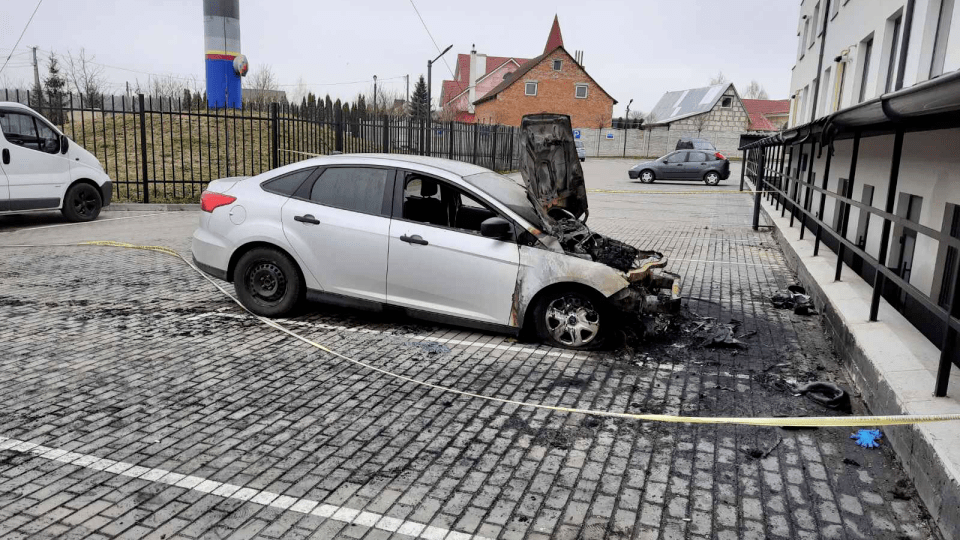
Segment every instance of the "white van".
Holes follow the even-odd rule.
[[[0,214],[55,210],[59,209],[67,220],[78,222],[95,220],[102,208],[110,203],[112,192],[112,182],[95,156],[72,141],[38,113],[23,104],[0,101],[0,210]]]

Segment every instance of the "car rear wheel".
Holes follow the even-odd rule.
[[[70,187],[66,193],[61,211],[62,215],[69,221],[74,222],[86,222],[91,221],[97,218],[102,208],[102,199],[98,189],[89,184],[83,183],[79,183]]]
[[[710,185],[715,185],[719,184],[720,178],[719,174],[714,171],[710,171],[704,176],[704,180],[705,184]]]
[[[643,183],[653,183],[655,179],[654,174],[651,170],[645,170],[640,173],[639,179]]]
[[[301,300],[304,288],[299,270],[296,264],[290,257],[276,249],[268,248],[254,248],[241,256],[235,267],[233,277],[238,298],[245,307],[255,314],[268,317],[279,317],[292,311]]]
[[[539,338],[546,344],[572,349],[591,349],[600,346],[612,321],[606,309],[605,301],[600,295],[577,289],[548,291],[539,301],[534,312],[536,329]]]

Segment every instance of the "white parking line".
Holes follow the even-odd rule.
[[[70,465],[173,486],[232,499],[274,507],[282,511],[291,511],[356,525],[428,539],[465,540],[491,540],[485,537],[427,525],[422,523],[394,518],[381,514],[321,503],[316,500],[292,497],[264,490],[258,490],[160,469],[142,467],[134,464],[66,451],[0,436],[0,451],[7,450],[28,454]]]
[[[295,326],[369,334],[389,334],[408,339],[419,341],[426,341],[445,345],[469,347],[476,347],[499,350],[564,358],[574,358],[578,354],[567,351],[559,351],[547,350],[503,343],[478,343],[471,341],[416,335],[401,335],[367,328],[333,325],[322,323],[315,323],[285,319],[277,319],[278,323],[289,326]],[[185,320],[190,321],[195,321],[210,317],[215,317],[235,319],[248,319],[248,315],[213,312],[196,315]]]
[[[115,218],[99,219],[92,221],[80,223],[66,223],[19,229],[10,232],[18,232],[36,230],[50,228],[69,226],[75,226],[86,225],[118,220],[122,220],[135,219],[164,214],[168,214],[171,212],[159,212],[140,215]]]

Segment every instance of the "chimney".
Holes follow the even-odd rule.
[[[477,96],[476,89],[477,80],[485,74],[486,62],[486,54],[477,54],[475,46],[473,45],[471,51],[470,59],[469,78],[468,82],[469,86],[468,93],[468,112],[475,113],[473,102],[483,96]]]

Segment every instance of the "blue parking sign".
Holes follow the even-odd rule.
[[[573,134],[575,139],[580,139],[581,134],[580,130],[573,130]]]

